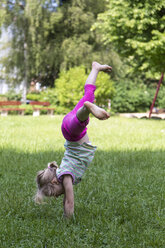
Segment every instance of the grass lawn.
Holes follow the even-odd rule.
[[[100,248],[165,248],[165,121],[128,119],[113,117],[106,121],[98,121],[92,117],[88,130],[92,143],[98,147],[94,160],[84,176],[82,182],[74,187],[75,195],[75,218],[69,221],[63,219],[62,197],[55,199],[46,199],[47,204],[37,205],[32,201],[36,190],[35,177],[38,170],[45,168],[48,162],[56,160],[59,165],[64,152],[64,140],[60,131],[62,116],[49,117],[45,116],[32,117],[7,116],[9,117],[0,117],[0,248]]]

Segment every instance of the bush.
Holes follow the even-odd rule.
[[[100,106],[107,107],[108,101],[108,99],[113,99],[114,95],[115,95],[115,91],[114,84],[112,80],[110,80],[110,78],[108,74],[103,72],[100,72],[98,75],[96,83],[97,86],[95,94],[96,100],[97,105]]]
[[[70,109],[63,106],[56,106],[55,109],[55,113],[58,114],[64,114],[64,115],[70,112]]]
[[[24,108],[25,109],[25,113],[23,114],[28,115],[32,115],[33,113],[33,109],[31,105],[27,104],[23,104],[22,103],[21,108]]]
[[[115,95],[112,102],[112,109],[114,112],[118,112],[122,113],[127,112],[142,112],[146,111],[150,108],[152,101],[153,90],[147,88],[144,84],[136,85],[135,84],[130,82],[126,83],[120,82],[122,83],[116,83],[115,90],[116,90]]]
[[[41,101],[41,97],[40,93],[28,93],[26,97],[28,99],[26,100],[37,101]]]
[[[42,101],[50,102],[50,104],[54,105],[58,105],[59,103],[57,95],[56,88],[50,88],[46,89],[47,90],[41,92],[40,95]]]
[[[4,94],[0,94],[0,101],[7,101],[7,98]]]
[[[165,109],[165,86],[162,85],[160,88],[157,99],[157,107],[161,109]]]
[[[74,107],[82,96],[84,92],[84,82],[86,81],[86,77],[85,70],[83,67],[74,67],[76,68],[72,68],[68,71],[63,71],[60,73],[60,77],[55,81],[55,88],[56,86],[57,95],[59,103],[60,106],[70,110]]]
[[[39,92],[35,93],[31,93],[27,94],[27,100],[35,101],[48,102],[51,104],[55,105],[59,103],[58,102],[56,90],[55,88],[49,88],[45,90],[38,93]]]
[[[11,101],[20,101],[22,97],[20,93],[18,94],[14,92],[16,91],[13,90],[8,91],[5,95],[4,93],[4,98],[5,96],[6,100]]]
[[[56,89],[58,101],[59,101],[59,105],[65,109],[62,110],[68,110],[66,111],[73,109],[74,107],[77,103],[82,97],[84,93],[84,85],[86,80],[88,76],[85,72],[85,68],[81,66],[82,67],[78,67],[72,68],[68,71],[61,71],[60,76],[55,82]],[[105,73],[102,72],[98,74],[97,81],[97,89],[95,94],[96,98],[97,105],[107,105],[107,100],[113,97],[114,93],[114,88],[113,83],[110,79],[109,75]]]

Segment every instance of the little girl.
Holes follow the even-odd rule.
[[[101,120],[106,120],[111,116],[105,110],[93,104],[94,100],[94,93],[96,88],[95,84],[97,76],[100,71],[105,71],[109,72],[112,68],[107,65],[102,65],[96,62],[92,62],[92,69],[86,81],[85,86],[85,93],[82,99],[78,103],[73,110],[66,115],[63,120],[61,129],[64,137],[66,140],[65,145],[65,152],[60,167],[54,162],[49,163],[47,168],[43,170],[38,172],[36,180],[38,188],[37,193],[35,197],[35,202],[41,203],[44,196],[52,196],[57,197],[64,193],[64,216],[68,218],[72,216],[74,212],[74,201],[73,184],[77,184],[80,182],[83,175],[85,171],[93,159],[96,148],[96,146],[91,145],[87,133],[87,126],[89,122],[89,114],[91,113],[97,118]]]

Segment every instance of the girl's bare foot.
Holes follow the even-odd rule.
[[[108,113],[103,109],[90,102],[86,101],[84,104],[84,105],[90,113],[92,113],[97,119],[101,120],[105,120],[109,118],[110,116],[110,114]]]
[[[108,65],[102,65],[97,62],[93,62],[92,64],[92,68],[94,68],[99,71],[101,71],[110,72],[112,69],[112,67]]]

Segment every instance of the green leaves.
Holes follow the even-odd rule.
[[[66,72],[67,71],[62,71],[60,74],[59,80],[58,78],[55,82],[55,83],[57,95],[60,105],[60,106],[64,106],[71,109],[74,107],[81,98],[83,96],[84,86],[86,79],[85,69],[82,67],[75,67]]]
[[[60,106],[63,106],[68,108],[71,110],[78,102],[83,96],[84,92],[84,86],[88,75],[85,73],[85,69],[82,65],[82,67],[78,67],[72,68],[68,71],[63,71],[60,73],[60,77],[55,82],[57,97],[59,101]],[[114,93],[114,88],[113,83],[110,79],[109,75],[106,74],[102,72],[100,72],[97,78],[97,79],[96,83],[97,87],[95,94],[96,98],[96,103],[101,106],[103,105],[107,106],[108,100],[109,99],[113,97]]]
[[[88,68],[91,64],[93,58],[100,60],[104,51],[105,47],[100,45],[94,34],[90,31],[91,25],[95,22],[97,14],[105,10],[105,0],[101,1],[97,0],[81,0],[63,1],[63,5],[53,10],[53,4],[59,2],[54,0],[44,0],[32,1],[34,0],[13,1],[1,0],[3,8],[0,8],[0,24],[10,29],[12,34],[11,39],[10,53],[4,65],[7,69],[8,75],[17,67],[16,72],[19,83],[24,79],[26,74],[28,84],[34,78],[40,81],[44,85],[53,86],[55,77],[57,78],[60,70],[69,68],[83,64]],[[104,56],[106,61],[110,58]],[[10,63],[6,62],[10,57]]]
[[[96,84],[97,86],[95,94],[96,98],[96,104],[100,105],[98,106],[103,106],[107,107],[108,101],[108,100],[112,99],[115,93],[114,82],[111,80],[109,75],[103,72],[100,72],[97,78]]]
[[[124,56],[129,56],[134,54],[138,65],[139,69],[144,71],[148,70],[150,71],[150,75],[154,76],[155,72],[161,72],[165,70],[165,22],[164,18],[165,8],[165,2],[161,0],[154,2],[148,1],[142,2],[144,1],[133,2],[128,0],[118,1],[112,0],[108,2],[107,11],[99,15],[97,23],[93,25],[93,30],[97,30],[100,34],[101,32],[103,42],[107,44],[109,43],[113,45],[120,54]]]

